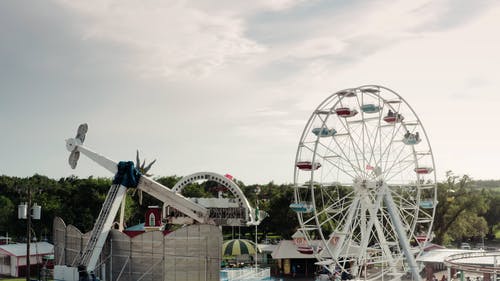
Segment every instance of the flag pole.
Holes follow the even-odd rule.
[[[258,256],[257,257],[258,249],[258,231],[257,233],[258,228],[259,212],[258,199],[258,195],[260,191],[260,189],[258,186],[255,191],[256,193],[256,199],[255,218],[255,274],[257,274],[258,268],[258,264],[257,260]]]

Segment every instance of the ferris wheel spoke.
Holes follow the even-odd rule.
[[[366,174],[367,168],[375,157],[375,147],[378,134],[379,134],[378,126],[369,126],[369,124],[376,120],[378,125],[382,116],[382,110],[379,110],[374,117],[365,118],[365,112],[362,113],[363,120],[361,129],[361,133],[360,137],[362,145],[364,163],[362,168]],[[358,105],[361,107],[365,102],[364,95],[362,95],[361,103],[358,101]],[[379,108],[381,108],[380,103],[380,99],[378,96],[376,99],[376,103]],[[367,96],[369,96],[373,99],[374,97],[371,93]],[[375,130],[375,133],[372,139],[373,130]]]
[[[327,149],[336,154],[331,156],[334,156],[332,157],[325,156],[323,159],[324,159],[333,165],[334,165],[340,169],[339,165],[334,164],[334,163],[331,159],[339,159],[346,163],[347,165],[351,167],[353,172],[357,175],[359,170],[356,166],[349,158],[346,154],[344,150],[341,150],[341,154],[339,154],[332,150],[328,148]],[[347,175],[354,177],[352,174],[343,169],[341,169]],[[337,147],[340,145],[336,138],[334,138],[334,141]]]
[[[391,181],[391,180],[405,171],[407,171],[410,167],[415,165],[415,162],[413,161],[408,161],[408,164],[407,164],[401,168],[397,171],[392,174],[393,175],[389,177],[389,175],[386,176],[386,180],[387,182]],[[409,154],[400,161],[401,164],[404,161],[408,158],[415,155],[412,154]],[[422,157],[421,155],[420,159]],[[418,157],[417,160],[419,159]]]
[[[396,175],[406,170],[409,166],[414,165],[414,159],[412,159],[416,156],[411,151],[410,153],[406,155],[401,157],[401,155],[404,150],[403,148],[398,154],[396,158],[392,161],[392,165],[389,167],[385,169],[383,174],[387,181],[391,180],[394,176],[393,177],[389,177],[389,176],[393,170],[397,165],[401,165],[403,163],[408,162],[409,164],[410,165],[406,166],[399,171],[394,173]]]
[[[404,197],[394,191],[391,191],[392,193],[393,198],[398,199],[399,203],[398,204],[400,207],[401,212],[411,215],[415,216],[415,212],[418,208],[417,203],[414,198],[408,197]]]
[[[342,159],[346,163],[353,168],[353,171],[355,171],[355,167],[348,159],[344,153],[344,157],[340,156],[328,157],[330,156],[320,155],[316,155],[320,157],[325,161],[326,161],[333,166],[344,172],[347,175],[351,177],[353,177],[353,175],[348,171],[331,160],[335,158],[340,159]],[[314,148],[312,148],[306,145],[306,143],[303,143],[302,146],[303,147],[310,151],[314,153]],[[318,143],[320,144],[324,147],[325,147],[322,143]]]
[[[375,149],[377,138],[380,132],[380,129],[375,129],[375,133],[372,140],[370,129],[365,122],[364,124],[363,122],[364,128],[364,133],[366,133],[367,142],[366,143],[370,152],[369,153],[367,161],[367,165],[369,165],[373,159],[374,160],[376,158],[375,153]],[[381,110],[378,115],[378,124],[380,124],[381,114]],[[376,127],[380,128],[380,125]]]
[[[389,175],[391,171],[396,165],[397,164],[407,159],[408,155],[403,157],[401,160],[401,154],[402,156],[403,152],[407,150],[407,149],[406,145],[403,144],[397,153],[396,157],[394,157],[392,161],[392,165],[388,168],[387,167],[384,169],[384,173],[385,175]],[[410,156],[415,156],[415,151],[413,147],[411,147]],[[387,163],[389,162],[388,160]]]
[[[382,159],[385,158],[384,165],[384,171],[386,167],[388,162],[388,157],[390,156],[391,148],[392,148],[394,143],[394,139],[397,134],[398,131],[399,133],[400,124],[398,130],[395,129],[396,125],[394,125],[394,127],[390,136],[388,139],[387,144],[380,156],[379,165],[382,166]]]
[[[359,161],[358,154],[361,154],[362,152],[357,145],[352,136],[352,131],[347,120],[341,120],[341,122],[340,122],[346,131],[350,141],[351,146],[353,150],[354,155],[356,159],[358,171],[359,172],[358,174],[359,176],[361,172],[362,174],[364,170],[361,166]]]
[[[368,123],[374,120],[380,121],[381,115],[381,110],[377,115],[379,116],[373,117],[365,118],[365,114],[362,110],[361,114],[362,118],[359,122],[361,125],[359,130],[361,131],[357,136],[358,139],[362,147],[360,148],[356,141],[351,137],[351,140],[355,145],[358,151],[361,153],[363,162],[362,166],[360,168],[365,175],[367,166],[370,162],[374,155],[374,143],[376,139],[377,132],[373,140],[370,137],[370,129]],[[364,103],[364,99],[365,95],[363,94],[360,101],[359,96],[357,99],[357,103],[360,108]],[[367,155],[366,151],[367,147],[371,153]]]
[[[362,175],[366,174],[366,167],[367,165],[370,161],[370,157],[366,157],[369,156],[366,152],[367,146],[366,148],[365,142],[366,144],[365,138],[367,127],[364,120],[361,120],[361,125],[358,129],[360,132],[353,130],[351,130],[351,135],[350,139],[354,146],[356,155],[361,153],[361,157],[360,157],[362,162],[359,167]],[[359,141],[361,145],[358,144]],[[358,162],[359,164],[359,159]]]
[[[378,113],[378,117],[376,127],[374,128],[375,132],[374,137],[373,135],[373,140],[369,141],[369,143],[371,151],[370,156],[370,163],[373,159],[376,163],[377,156],[376,158],[375,152],[377,151],[376,145],[377,147],[377,139],[379,144],[381,144],[382,131],[381,128],[382,128],[381,124],[383,116],[383,101],[382,103],[379,95],[377,101],[377,102],[380,109]],[[369,133],[368,135],[369,139],[371,139]],[[379,153],[382,151],[381,146],[380,149]]]
[[[315,217],[313,216],[308,218],[304,220],[303,221],[303,225],[308,225],[312,222],[315,223]],[[316,227],[316,224],[315,225]]]
[[[345,222],[342,229],[340,233],[335,234],[340,236],[337,242],[339,246],[334,248],[332,253],[329,248],[327,248],[329,251],[333,259],[337,261],[340,253],[341,247],[345,242],[345,238],[346,234],[350,231],[354,217],[358,208],[359,202],[360,204],[360,199],[359,197],[355,197],[352,203],[347,212],[347,216],[345,218]]]
[[[333,155],[318,155],[325,161],[326,161],[333,166],[337,168],[343,172],[347,175],[353,178],[354,178],[354,175],[350,173],[349,172],[338,165],[334,163],[332,159],[340,159],[347,163],[353,170],[355,173],[355,167],[353,163],[346,157],[345,153],[343,153],[344,157],[343,156],[338,154],[322,143],[318,143],[324,148],[333,153]]]
[[[351,142],[352,143],[354,152],[356,156],[360,171],[364,171],[365,167],[364,163],[366,163],[366,157],[364,151],[364,149],[361,149],[358,144],[353,137],[353,136],[355,132],[354,130],[351,130],[352,133],[350,134],[349,135]],[[358,154],[362,154],[362,158],[363,164],[360,164],[359,161]],[[357,136],[357,137],[362,139],[363,138],[362,134],[360,135]],[[363,143],[361,139],[360,141],[362,143]],[[360,122],[363,123],[364,123],[364,121]]]
[[[348,211],[350,207],[353,204],[350,202],[340,202],[342,203],[335,202],[335,203],[328,205],[323,205],[325,206],[322,211],[316,212],[317,217],[318,216],[324,216],[325,218],[325,223],[328,222],[337,217]]]
[[[364,131],[366,127],[365,113],[361,110],[361,119],[362,121],[360,141],[362,145],[362,149],[361,153],[363,156],[363,162],[361,167],[363,172],[364,170],[365,172],[366,168],[367,162],[365,150],[365,133]],[[361,95],[361,102],[359,96],[356,97],[358,107],[361,108],[364,99],[364,95]]]
[[[330,215],[330,210],[327,208],[326,208],[321,211],[316,213],[317,216],[325,216],[325,222],[331,219],[332,218],[336,217],[339,214],[337,213]],[[334,208],[336,209],[340,209],[342,211],[346,210],[344,209],[346,208]],[[320,225],[322,225],[321,223]]]

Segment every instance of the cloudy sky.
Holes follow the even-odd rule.
[[[0,174],[25,177],[37,173],[56,178],[70,176],[112,176],[87,158],[81,158],[76,170],[69,169],[64,139],[74,136],[78,125],[85,122],[90,126],[85,145],[115,160],[134,160],[136,148],[146,160],[158,159],[152,171],[156,176],[185,175],[201,171],[229,173],[248,184],[269,182],[292,183],[295,155],[302,130],[315,107],[332,93],[342,89],[369,84],[383,85],[399,93],[415,110],[424,124],[434,152],[438,177],[442,179],[446,170],[472,175],[474,179],[500,179],[500,135],[499,130],[500,112],[500,2],[464,0],[365,1],[275,0],[233,1],[103,0],[81,1],[65,0],[39,1],[7,0],[0,3]]]

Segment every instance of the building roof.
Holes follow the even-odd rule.
[[[126,228],[125,231],[145,231],[145,223],[142,223]]]
[[[297,249],[297,247],[293,242],[292,240],[281,240],[274,250],[271,255],[273,259],[315,259],[315,256],[311,254],[304,254],[300,253]]]
[[[444,246],[432,243],[429,243],[424,246],[423,251],[427,252],[432,251],[439,249],[446,249],[446,247],[444,247]]]
[[[273,259],[313,259],[316,257],[312,254],[303,254],[299,252],[297,247],[292,240],[281,240],[271,255],[272,255]],[[344,249],[338,254],[341,256],[357,256],[362,250],[359,245],[351,244],[348,252]],[[314,240],[310,243],[315,247],[319,247],[325,249],[324,242],[320,240]],[[319,255],[323,258],[331,258],[328,250],[322,250]]]
[[[271,253],[275,250],[278,245],[272,244],[258,244],[259,251],[262,252],[267,252],[267,253],[271,252]]]
[[[27,247],[26,243],[17,243],[13,244],[0,245],[0,252],[4,252],[8,255],[15,256],[26,256],[26,247]],[[30,255],[40,255],[51,254],[55,251],[53,245],[47,242],[38,242],[34,243],[30,243]]]
[[[292,238],[305,238],[305,235],[300,231],[296,231],[292,236]]]

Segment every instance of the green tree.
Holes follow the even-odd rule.
[[[446,180],[442,183],[438,183],[438,200],[439,204],[437,205],[434,223],[435,243],[440,244],[446,244],[453,241],[458,241],[465,237],[477,236],[484,235],[487,231],[487,224],[485,218],[480,216],[488,210],[488,202],[482,193],[467,186],[471,180],[469,176],[465,175],[461,176],[454,175],[451,171],[448,171]]]
[[[0,195],[0,226],[3,226],[8,224],[9,222],[9,218],[15,210],[15,206],[9,198]],[[7,231],[5,230],[0,228],[3,231]]]
[[[487,237],[491,239],[495,239],[495,229],[500,226],[500,192],[496,191],[492,191],[492,192],[487,193],[489,198],[489,207],[488,211],[484,214],[484,216],[488,224],[488,230]]]
[[[271,182],[265,186],[261,187],[261,194],[258,196],[266,199],[265,204],[262,204],[262,210],[266,211],[270,216],[263,220],[259,228],[266,233],[273,233],[287,239],[291,237],[298,227],[298,222],[296,213],[291,210],[289,206],[293,200],[293,189],[291,185],[276,185],[272,182]]]

